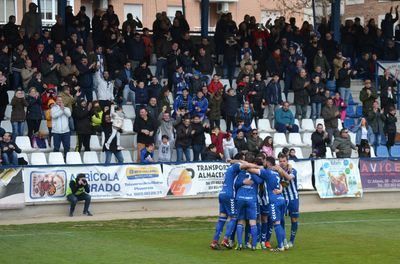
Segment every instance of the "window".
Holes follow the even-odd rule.
[[[137,17],[142,21],[142,19],[143,5],[139,4],[124,4],[124,16],[122,20],[125,21],[128,13],[130,13],[132,14],[134,19]]]
[[[346,5],[351,5],[360,4],[364,4],[364,0],[346,0]]]
[[[281,12],[277,10],[262,10],[261,13],[261,22],[264,26],[268,19],[271,19],[271,23],[273,24],[275,20],[281,16]]]
[[[43,25],[50,25],[54,24],[56,20],[57,11],[57,0],[40,0],[40,7],[42,22]],[[39,0],[35,0],[31,2],[33,2],[37,4]]]
[[[167,9],[167,15],[171,22],[172,23],[173,23],[173,19],[174,21],[176,11],[182,11],[182,7],[180,6],[168,6]]]
[[[4,24],[8,23],[8,18],[10,15],[14,15],[16,14],[15,9],[16,11],[16,1],[14,0],[0,0],[0,24]]]

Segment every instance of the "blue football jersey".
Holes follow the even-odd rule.
[[[224,195],[226,197],[234,197],[235,195],[235,191],[234,186],[236,178],[238,175],[240,171],[240,164],[238,163],[234,164],[233,164],[226,170],[225,175],[224,182],[222,188],[221,192],[220,190],[220,195]]]
[[[280,176],[278,172],[267,169],[261,169],[260,172],[260,176],[266,183],[267,190],[270,204],[271,203],[273,203],[278,200],[283,200],[284,198],[282,194],[275,194],[274,195],[273,190],[278,189],[280,189]]]
[[[236,197],[237,200],[258,201],[258,185],[264,181],[259,177],[257,175],[251,174],[246,171],[241,171],[238,176],[235,186],[237,190]],[[253,183],[252,185],[244,185],[243,182],[246,178],[250,179],[254,182]]]

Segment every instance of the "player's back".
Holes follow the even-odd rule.
[[[295,169],[291,169],[293,170],[289,173],[293,176],[293,180],[289,181],[287,186],[283,188],[283,194],[286,200],[294,200],[299,199],[298,189],[297,184],[297,172]]]
[[[233,164],[226,170],[225,175],[225,176],[222,188],[220,192],[220,196],[228,197],[234,197],[235,195],[235,191],[234,186],[237,176],[240,171],[240,164],[236,163],[237,164]]]
[[[284,198],[282,194],[275,194],[273,191],[277,189],[280,189],[280,176],[278,172],[270,170],[271,169],[263,169],[261,173],[262,178],[266,181],[266,185],[269,199],[269,202],[272,203],[278,200],[284,200]]]
[[[260,181],[256,177],[258,176],[249,173],[246,171],[241,171],[238,176],[235,184],[235,188],[237,189],[236,195],[236,199],[238,200],[257,201],[258,189],[258,185]],[[249,185],[242,184],[245,179],[251,179],[253,182],[253,184]]]

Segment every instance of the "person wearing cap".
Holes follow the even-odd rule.
[[[21,24],[21,28],[25,29],[26,36],[27,35],[29,39],[33,34],[41,32],[42,24],[41,14],[37,12],[38,7],[36,3],[32,2],[29,5],[29,11],[24,14]]]
[[[74,180],[72,177],[67,187],[66,195],[67,199],[70,203],[70,205],[69,216],[72,217],[74,213],[75,208],[78,201],[80,201],[84,200],[85,202],[84,207],[83,214],[88,216],[92,216],[92,214],[89,210],[89,208],[91,200],[91,196],[89,195],[90,191],[90,187],[85,177],[85,173],[83,173],[78,174]]]
[[[352,143],[350,139],[349,132],[347,129],[342,129],[338,137],[335,137],[335,139],[331,148],[334,153],[336,153],[336,157],[339,158],[349,158],[351,157],[352,149],[357,150],[357,146]]]

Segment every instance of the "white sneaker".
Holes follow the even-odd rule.
[[[287,240],[285,239],[283,243],[283,247],[286,251],[287,249],[288,251],[289,247]]]
[[[117,150],[123,150],[125,149],[121,146],[117,146]]]
[[[269,250],[272,252],[284,252],[285,250],[285,248],[283,247],[281,248],[273,248]]]
[[[110,144],[109,143],[105,143],[105,147],[108,151],[110,147]]]
[[[293,248],[294,246],[295,245],[291,242],[288,242],[288,246],[289,248]]]

